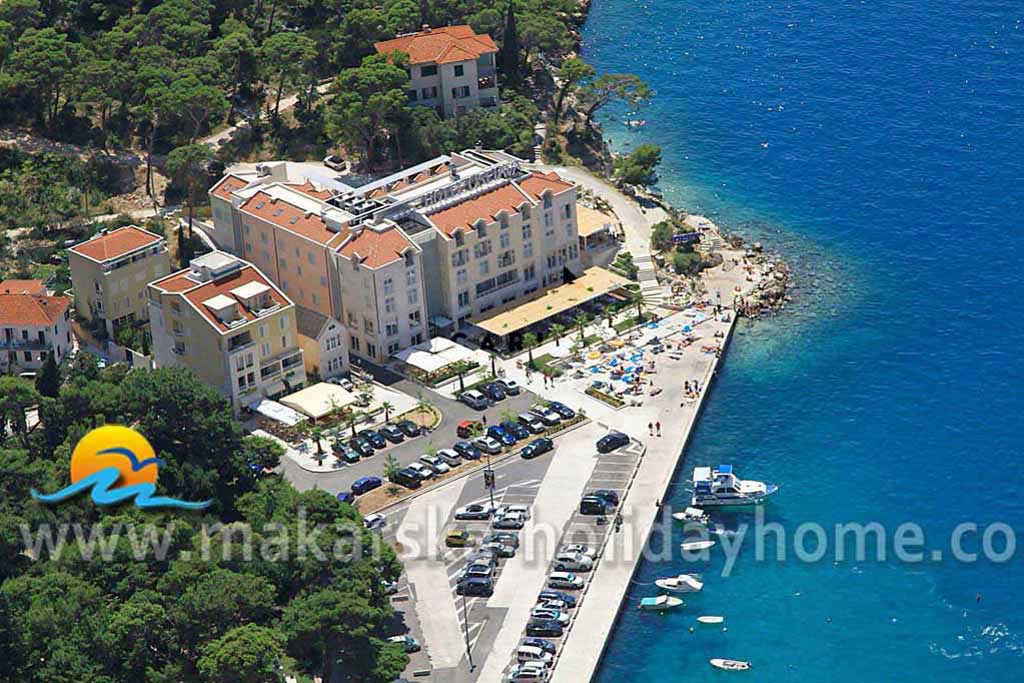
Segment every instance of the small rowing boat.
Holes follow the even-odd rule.
[[[749,670],[752,666],[750,662],[744,661],[718,658],[709,659],[711,665],[720,669],[732,671],[738,671]]]
[[[677,512],[672,514],[673,519],[683,522],[693,522],[706,525],[709,523],[709,516],[706,512],[699,508],[691,507],[687,507],[683,512]]]
[[[683,600],[671,596],[661,595],[659,596],[643,598],[638,606],[639,609],[646,610],[659,611],[672,608],[677,607],[683,604]]]
[[[698,592],[702,590],[703,586],[702,582],[692,575],[684,574],[674,577],[660,578],[655,581],[655,585],[664,590],[671,592],[681,593],[686,592]]]
[[[702,540],[698,541],[683,542],[680,546],[682,551],[687,552],[695,552],[713,547],[715,544],[715,540]]]
[[[724,617],[720,616],[714,616],[709,615],[705,616],[701,616],[697,617],[697,622],[704,624],[720,624],[724,622]]]

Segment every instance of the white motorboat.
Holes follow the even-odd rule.
[[[697,621],[702,624],[720,624],[724,622],[724,617],[720,616],[715,616],[708,615],[697,617]]]
[[[697,541],[682,542],[680,546],[682,551],[687,552],[695,552],[707,549],[712,547],[716,544],[714,540],[701,540]]]
[[[709,523],[710,519],[709,515],[704,511],[699,508],[693,507],[687,507],[683,512],[677,512],[672,514],[673,519],[683,522],[693,522],[706,525]]]
[[[720,669],[732,671],[738,671],[749,670],[752,666],[750,662],[745,661],[717,658],[709,659],[711,665]]]
[[[769,496],[777,491],[779,486],[753,480],[741,480],[735,474],[731,465],[719,465],[713,470],[709,467],[698,467],[694,469],[693,477],[694,493],[691,502],[692,506],[741,506],[761,504]]]
[[[664,590],[677,593],[698,592],[702,590],[704,584],[699,579],[692,575],[686,574],[682,574],[675,577],[660,578],[655,581],[655,585]]]
[[[680,606],[684,603],[682,600],[675,597],[664,595],[659,596],[643,598],[638,606],[638,609],[645,610],[660,611]]]

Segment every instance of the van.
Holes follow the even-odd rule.
[[[552,655],[544,651],[538,647],[523,645],[518,648],[517,653],[517,659],[518,663],[536,662],[544,664],[546,666],[550,666],[552,659]]]

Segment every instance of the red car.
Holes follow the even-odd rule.
[[[478,422],[469,420],[464,420],[457,425],[457,436],[461,438],[469,438],[478,433],[481,425]]]

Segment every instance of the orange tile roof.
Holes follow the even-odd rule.
[[[413,247],[412,242],[406,238],[400,230],[391,228],[379,231],[369,228],[365,228],[339,248],[338,252],[343,256],[350,258],[357,254],[361,264],[371,268],[378,268],[403,258],[403,252],[407,249]]]
[[[70,305],[70,298],[62,296],[43,296],[32,294],[13,294],[1,293],[0,298],[0,325],[21,326],[34,326],[39,327],[52,325],[61,318]]]
[[[324,245],[333,247],[341,243],[348,234],[347,227],[338,232],[330,230],[321,216],[316,213],[307,214],[304,210],[280,199],[274,199],[264,192],[259,191],[239,207],[245,212]]]
[[[189,270],[183,270],[169,275],[150,283],[150,286],[154,286],[166,292],[181,292],[197,285],[196,281],[189,278]]]
[[[247,186],[250,182],[239,176],[228,173],[210,189],[208,193],[230,202],[232,193]]]
[[[497,48],[492,38],[488,34],[477,35],[469,25],[460,25],[434,28],[421,32],[400,36],[394,39],[375,43],[376,51],[381,54],[389,54],[396,51],[405,53],[409,55],[410,64],[434,63],[441,64],[475,59],[487,53],[496,52]]]
[[[555,172],[550,172],[546,174],[536,171],[532,171],[529,176],[519,182],[519,185],[534,198],[539,200],[542,192],[546,190],[550,190],[556,194],[573,187],[572,184],[564,180]]]
[[[328,188],[317,189],[309,179],[300,184],[288,184],[292,189],[319,200],[324,201],[331,198],[335,193]]]
[[[286,297],[267,279],[262,276],[253,266],[247,264],[240,269],[216,280],[201,284],[189,280],[195,288],[187,291],[182,295],[192,303],[215,328],[222,332],[231,329],[217,318],[203,303],[208,300],[218,295],[224,295],[234,299],[230,291],[250,282],[258,282],[268,286],[272,297],[278,304],[285,306],[290,304]],[[237,308],[245,319],[250,321],[258,319],[242,305]]]
[[[429,215],[429,219],[446,235],[450,237],[457,228],[471,229],[476,220],[483,218],[489,223],[494,222],[496,214],[503,209],[514,213],[524,204],[533,204],[514,184],[508,183],[488,192],[466,200],[456,205]]]
[[[40,280],[32,279],[9,279],[0,281],[0,293],[17,294],[28,294],[41,295],[46,293],[45,283]]]
[[[161,237],[135,226],[126,226],[112,231],[105,235],[97,236],[85,242],[70,247],[71,251],[101,262],[116,259],[128,253],[160,241]]]

